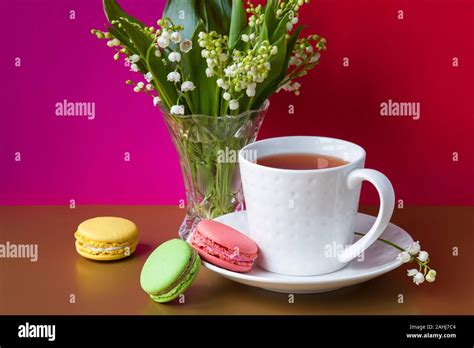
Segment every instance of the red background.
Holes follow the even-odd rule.
[[[383,172],[392,180],[397,196],[407,204],[474,204],[473,105],[473,0],[398,1],[338,0],[314,0],[303,9],[299,22],[307,25],[305,33],[317,33],[327,38],[328,50],[322,54],[320,65],[302,80],[302,94],[298,97],[280,92],[271,99],[271,108],[260,133],[260,138],[289,135],[321,135],[347,139],[365,147],[368,155],[366,165]],[[99,1],[53,1],[22,0],[0,4],[5,19],[2,23],[4,46],[10,48],[1,55],[2,76],[6,76],[2,94],[4,98],[0,131],[0,204],[67,204],[72,197],[79,203],[154,204],[175,204],[185,196],[177,159],[161,118],[146,96],[134,94],[122,81],[134,76],[112,58],[112,51],[88,33],[91,28],[100,28],[105,21]],[[95,121],[54,117],[54,103],[64,100],[96,102],[97,115]],[[408,117],[380,117],[380,103],[389,99],[400,102],[420,102],[421,117],[418,121]],[[160,15],[163,1],[121,0],[125,9],[151,25]],[[373,189],[363,189],[363,203],[376,203],[378,199]],[[123,151],[131,151],[131,163],[123,163]],[[13,62],[16,56],[22,57],[23,66],[15,69]],[[22,151],[22,163],[13,161],[15,151]],[[72,8],[76,11],[76,20],[70,20],[67,15]],[[452,67],[453,56],[459,58],[459,67]],[[295,107],[295,115],[288,115],[289,104]],[[343,57],[349,58],[349,67],[343,67]],[[404,19],[397,19],[399,9],[403,11]],[[458,153],[459,161],[452,161],[454,151]]]

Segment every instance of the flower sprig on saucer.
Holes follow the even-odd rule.
[[[407,275],[413,278],[413,282],[418,285],[424,282],[425,280],[430,283],[435,281],[437,274],[436,270],[432,269],[428,265],[430,261],[428,252],[422,250],[419,241],[414,242],[406,249],[405,249],[394,243],[385,239],[378,238],[378,240],[395,248],[401,251],[397,256],[397,260],[403,263],[410,263],[415,261],[418,265],[418,269],[415,268],[407,270]],[[366,234],[355,232],[356,235],[364,236]]]
[[[428,265],[430,261],[428,252],[422,251],[418,240],[409,247],[404,251],[401,247],[399,250],[403,251],[397,256],[397,260],[403,263],[408,263],[416,261],[418,265],[418,269],[415,268],[406,270],[409,277],[413,277],[413,281],[417,286],[425,281],[430,282],[434,282],[436,277],[437,273],[434,269],[431,269]]]

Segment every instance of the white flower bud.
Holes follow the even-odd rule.
[[[424,262],[427,261],[427,260],[429,256],[428,252],[424,251],[420,251],[417,257],[420,261]]]
[[[413,277],[413,282],[417,285],[418,285],[424,282],[425,279],[423,273],[419,272]]]
[[[229,109],[233,111],[238,109],[239,107],[239,103],[238,101],[234,99],[235,100],[230,100],[229,105]]]
[[[176,31],[172,33],[170,38],[173,43],[177,43],[176,44],[181,42],[182,38],[181,33],[178,31]]]
[[[242,41],[244,42],[248,42],[250,39],[248,35],[247,34],[243,34],[241,37]]]
[[[153,85],[148,83],[146,86],[145,86],[148,91],[150,91],[154,89]]]
[[[428,282],[434,282],[436,277],[437,273],[435,270],[431,269],[427,274],[425,280]]]
[[[161,37],[163,37],[165,39],[170,40],[171,36],[171,34],[169,30],[164,29],[161,35]]]
[[[161,50],[160,49],[156,49],[155,52],[155,56],[157,57],[161,57]]]
[[[139,61],[140,60],[140,56],[136,54],[135,54],[133,55],[132,55],[128,58],[130,62],[135,63]]]
[[[137,86],[136,85],[133,89],[133,91],[137,93],[141,91],[141,89]]]
[[[201,51],[201,56],[204,58],[208,58],[209,56],[209,51],[205,49]]]
[[[256,93],[256,90],[251,88],[247,88],[246,91],[247,96],[252,97],[254,97]]]
[[[181,91],[185,92],[189,91],[193,91],[195,88],[195,86],[193,82],[191,81],[186,81],[182,83],[181,87]]]
[[[299,18],[296,17],[292,18],[291,23],[295,25],[296,24],[298,23],[298,19]]]
[[[134,72],[138,72],[139,70],[138,66],[137,64],[133,64],[130,66],[130,70]]]
[[[107,42],[107,46],[110,47],[118,46],[120,45],[120,41],[119,40],[115,38],[115,39],[110,40]]]
[[[417,242],[413,242],[407,249],[407,252],[411,255],[415,255],[419,253],[420,251],[420,246],[419,241],[415,241]]]
[[[151,82],[153,80],[153,76],[151,72],[147,72],[144,76],[147,82]]]
[[[224,80],[220,78],[219,79],[218,78],[216,82],[218,86],[218,87],[222,87],[224,84]]]
[[[214,60],[212,58],[208,58],[207,57],[206,62],[209,67],[213,67],[215,64]]]
[[[178,63],[180,62],[181,58],[181,54],[177,52],[171,52],[168,57],[168,58],[171,62]]]
[[[407,263],[411,261],[411,257],[409,253],[405,251],[402,252],[397,255],[397,260],[403,263]]]
[[[144,82],[138,82],[137,84],[137,88],[138,86],[141,90],[144,86]]]
[[[167,80],[175,83],[179,82],[181,78],[180,74],[177,72],[170,72],[167,76]]]
[[[415,276],[418,272],[418,270],[416,269],[411,269],[407,270],[407,276],[411,277]]]
[[[169,46],[170,42],[170,40],[162,35],[158,38],[157,42],[158,46],[162,48],[165,48]]]
[[[182,105],[173,105],[170,110],[171,114],[180,115],[184,115],[184,106]]]
[[[155,96],[153,99],[153,103],[155,107],[156,106],[161,102],[161,98],[159,96]]]
[[[205,37],[206,33],[204,32],[200,32],[198,35],[199,39],[201,39],[201,40]]]
[[[272,46],[271,53],[272,55],[276,55],[278,52],[278,47],[276,46]]]
[[[290,22],[289,21],[286,25],[286,27],[287,31],[291,31],[293,28],[293,24]]]
[[[227,101],[228,101],[232,98],[231,97],[230,93],[226,92],[223,94],[223,98]]]
[[[250,41],[253,41],[255,38],[255,34],[253,33],[252,32],[249,36]]]
[[[212,69],[210,68],[206,68],[205,72],[207,77],[211,77],[214,76],[214,73]]]

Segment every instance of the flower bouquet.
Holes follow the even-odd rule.
[[[153,104],[161,109],[167,126],[178,151],[187,193],[187,214],[179,232],[181,238],[186,238],[200,219],[210,219],[242,208],[243,199],[237,162],[237,152],[248,143],[254,141],[269,105],[268,99],[273,93],[284,90],[299,94],[300,84],[294,80],[301,77],[318,64],[320,52],[326,48],[324,39],[317,35],[301,37],[302,26],[298,25],[300,9],[310,0],[268,0],[265,5],[247,2],[245,7],[242,0],[169,0],[156,26],[148,26],[124,12],[115,0],[104,0],[103,5],[110,25],[104,30],[92,30],[93,34],[106,41],[107,45],[115,50],[114,60],[124,58],[131,71],[142,75],[139,81],[125,81],[137,92],[144,92],[152,98]]]

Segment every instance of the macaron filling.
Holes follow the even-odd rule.
[[[257,254],[245,253],[242,252],[237,249],[229,249],[200,234],[199,231],[195,231],[194,236],[192,241],[192,245],[202,252],[216,257],[237,265],[242,266],[252,266],[253,262],[257,258]]]
[[[180,289],[182,284],[186,284],[188,279],[194,278],[196,271],[196,262],[197,254],[194,250],[191,254],[191,257],[186,267],[180,275],[171,285],[164,289],[158,292],[151,293],[149,294],[152,299],[159,302],[163,298],[173,297]]]
[[[124,250],[127,248],[129,248],[129,244],[127,242],[126,245],[117,247],[109,247],[99,248],[95,247],[85,244],[81,243],[81,246],[91,251],[96,252],[107,252],[111,251]]]
[[[122,254],[128,250],[132,252],[135,247],[137,243],[137,239],[136,239],[122,243],[112,243],[98,242],[84,238],[82,235],[76,232],[75,236],[76,238],[76,242],[81,249],[86,250],[92,254]]]

